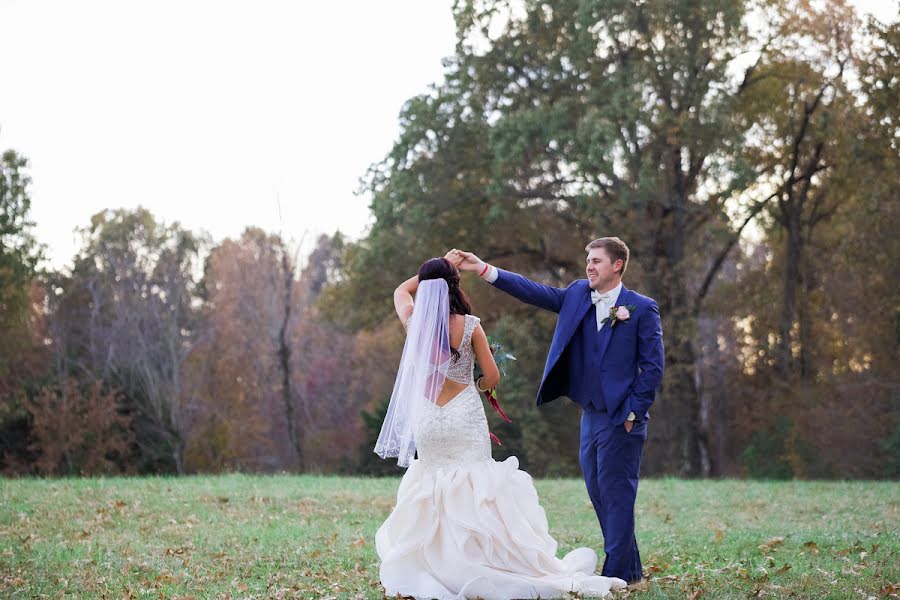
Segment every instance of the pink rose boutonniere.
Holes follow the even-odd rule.
[[[610,327],[612,327],[618,322],[627,322],[630,318],[630,312],[636,309],[636,305],[629,305],[627,306],[614,306],[610,308],[609,316],[602,320],[602,323],[610,322]]]

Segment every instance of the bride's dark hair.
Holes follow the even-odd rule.
[[[467,296],[460,286],[460,275],[458,269],[443,257],[429,259],[422,264],[418,272],[418,280],[422,281],[441,278],[447,282],[449,290],[449,306],[451,314],[465,315],[472,313],[471,305]]]
[[[438,279],[443,279],[448,283],[449,299],[449,314],[467,315],[473,313],[468,297],[459,285],[460,279],[459,270],[445,258],[440,257],[430,259],[424,262],[420,267],[418,274],[419,281]],[[455,359],[459,357],[459,351],[451,347],[451,351]]]

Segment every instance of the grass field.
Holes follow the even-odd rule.
[[[373,540],[375,530],[392,508],[398,478],[376,479],[280,475],[233,475],[174,478],[0,479],[0,598],[74,597],[231,598],[383,598]],[[799,482],[693,481],[663,479],[642,481],[638,501],[638,538],[649,580],[643,588],[619,594],[618,598],[877,598],[897,596],[900,587],[900,482]],[[601,549],[600,532],[581,480],[538,480],[536,484],[561,553],[582,544]]]

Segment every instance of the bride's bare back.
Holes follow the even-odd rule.
[[[459,347],[464,337],[465,325],[465,315],[451,314],[449,319],[450,341],[451,347],[459,350]],[[468,386],[462,383],[456,382],[448,378],[444,382],[441,392],[436,401],[437,406],[443,406],[451,400],[460,392]]]

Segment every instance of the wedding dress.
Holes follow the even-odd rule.
[[[514,598],[555,598],[574,591],[585,596],[602,597],[627,585],[624,580],[596,575],[597,554],[591,548],[579,548],[557,559],[557,542],[549,533],[547,519],[529,474],[518,469],[518,459],[512,456],[501,462],[492,460],[488,426],[481,398],[473,382],[474,360],[471,337],[479,318],[466,314],[464,334],[457,359],[452,363],[446,377],[468,386],[443,406],[428,401],[413,430],[418,458],[412,461],[401,481],[394,510],[376,533],[376,547],[381,563],[379,576],[389,598],[399,594],[420,599],[465,599],[504,600]]]

